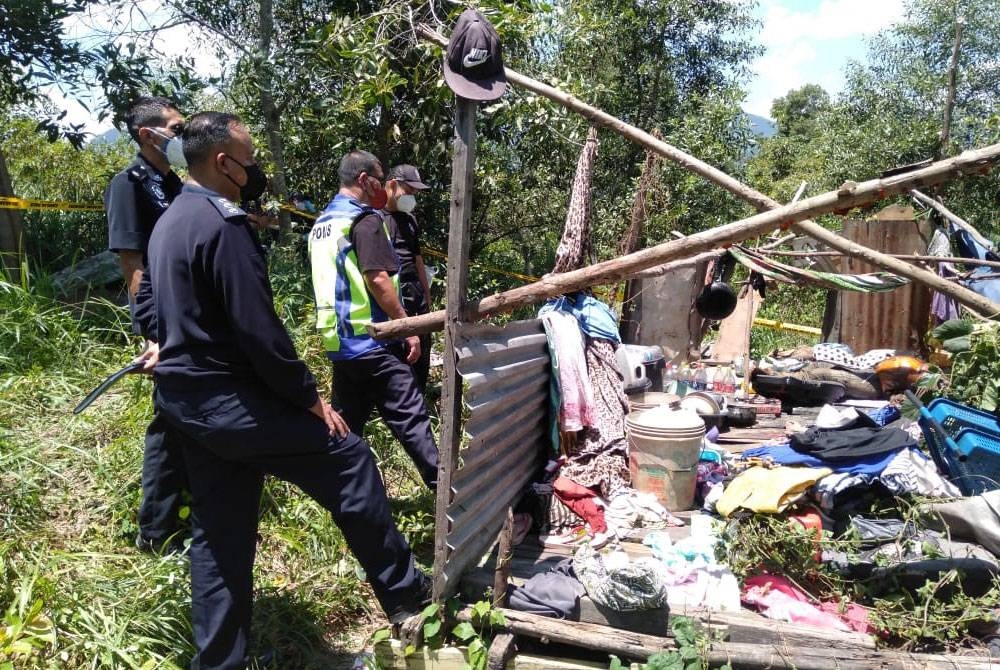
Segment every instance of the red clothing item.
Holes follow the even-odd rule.
[[[552,483],[554,495],[566,506],[589,524],[592,533],[604,533],[607,529],[605,518],[604,509],[596,503],[594,499],[597,494],[592,490],[581,485],[566,477],[559,476]]]

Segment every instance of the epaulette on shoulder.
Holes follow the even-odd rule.
[[[247,214],[241,207],[224,197],[220,196],[207,196],[207,200],[216,208],[224,219],[230,219],[240,217],[245,217]]]

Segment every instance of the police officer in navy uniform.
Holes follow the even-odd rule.
[[[422,180],[416,167],[407,163],[390,168],[386,184],[387,202],[384,213],[399,263],[399,284],[401,303],[408,317],[428,313],[431,304],[430,287],[422,254],[420,239],[421,228],[413,212],[417,202],[416,195],[429,188]],[[426,392],[430,363],[431,335],[420,335],[420,355],[412,367],[419,387],[422,393]]]
[[[134,312],[135,298],[143,271],[148,262],[147,249],[150,236],[157,221],[181,190],[182,182],[170,165],[184,167],[180,136],[185,121],[173,101],[160,97],[143,97],[135,101],[125,118],[129,134],[140,148],[135,161],[112,179],[103,196],[108,219],[109,249],[117,254],[126,281],[130,310]],[[145,551],[175,550],[182,546],[178,535],[181,492],[184,486],[184,469],[176,449],[172,447],[169,429],[156,411],[146,431],[142,473],[142,500],[138,515],[139,532],[135,544]],[[133,317],[133,331],[139,332]]]
[[[412,552],[391,517],[386,492],[369,445],[356,435],[319,395],[315,379],[297,354],[275,311],[263,253],[256,233],[236,202],[257,198],[268,180],[256,162],[252,140],[237,116],[207,111],[190,118],[183,137],[191,179],[155,228],[150,243],[150,263],[139,293],[137,316],[147,336],[159,344],[150,360],[157,383],[155,398],[158,409],[180,436],[192,499],[192,543],[190,548],[193,630],[197,650],[192,669],[245,668],[251,616],[252,580],[260,497],[265,473],[293,482],[330,511],[366,574],[381,607],[394,623],[419,612],[429,594],[429,580],[415,567]]]

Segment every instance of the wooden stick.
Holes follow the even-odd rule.
[[[504,68],[508,82],[543,96],[585,117],[594,125],[607,128],[637,143],[650,148],[688,170],[700,175],[749,203],[759,211],[781,209],[781,204],[720,170],[654,137],[648,133],[590,105],[584,103],[572,95],[509,69]],[[905,277],[925,284],[954,299],[959,303],[985,316],[1000,315],[1000,306],[965,287],[941,280],[935,273],[922,269],[851,242],[811,221],[799,219],[793,222],[794,227],[799,231],[834,248]],[[446,48],[448,40],[425,25],[419,25],[416,30],[427,39]],[[866,205],[898,192],[891,193],[885,192],[878,197],[862,201]],[[848,193],[855,184],[849,182],[840,189]],[[921,169],[908,174],[921,173]],[[845,210],[856,205],[839,208]]]
[[[938,256],[907,254],[886,254],[895,258],[906,260],[933,263],[947,263],[989,267],[1000,267],[1000,261],[994,261],[948,256]],[[752,250],[760,254],[771,256],[806,257],[830,256],[839,257],[847,255],[839,251],[791,251],[771,250],[762,248]]]
[[[447,582],[445,572],[449,554],[447,536],[450,525],[446,516],[451,501],[452,481],[458,465],[462,434],[462,381],[458,371],[455,351],[456,331],[459,323],[467,319],[466,313],[470,241],[470,216],[472,208],[472,185],[475,161],[477,103],[456,97],[455,136],[453,142],[453,154],[448,254],[447,321],[445,325],[445,312],[441,313],[441,325],[445,326],[444,359],[444,371],[442,384],[439,470],[435,511],[435,551],[433,583],[433,597],[436,602],[443,602],[458,585]]]
[[[913,188],[910,192],[911,196],[919,202],[932,208],[952,223],[967,232],[980,244],[988,249],[993,249],[995,245],[981,234],[970,224],[952,212],[941,203]]]
[[[1000,161],[1000,143],[929,165],[922,169],[855,184],[850,188],[820,194],[772,211],[765,212],[681,239],[673,240],[621,257],[570,272],[545,276],[539,281],[469,303],[468,319],[473,320],[495,312],[508,311],[556,296],[615,281],[640,271],[669,261],[692,256],[725,245],[743,241],[817,215],[868,204],[886,197],[909,191],[916,184],[936,184],[968,172],[977,172]],[[371,324],[368,331],[378,339],[393,339],[412,334],[439,331],[444,324],[444,313],[439,311],[415,317]],[[958,301],[985,314],[996,314],[1000,309],[990,301],[966,289]],[[924,282],[943,293],[954,296],[956,286],[933,273],[924,271],[929,277]],[[859,245],[849,243],[855,255],[868,259]]]
[[[992,667],[988,661],[977,657],[961,657],[863,649],[854,650],[772,644],[730,643],[711,643],[702,658],[711,666],[729,662],[740,668],[796,668],[800,670],[829,670],[833,668],[844,670],[901,670],[913,668],[932,670],[985,670]],[[642,634],[595,624],[559,620],[508,609],[501,609],[506,621],[505,629],[516,634],[561,643],[644,661],[654,654],[678,648],[673,638]],[[472,621],[472,608],[465,608],[456,614],[459,621]]]

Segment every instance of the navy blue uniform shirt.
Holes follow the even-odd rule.
[[[160,344],[159,362],[153,374],[164,389],[181,390],[243,382],[263,384],[292,405],[311,408],[319,398],[314,377],[297,356],[293,344],[275,311],[263,250],[242,209],[219,194],[195,185],[187,185],[156,224],[149,242],[149,263],[137,297],[137,317],[144,335]]]
[[[133,163],[124,170],[116,174],[105,191],[104,202],[107,213],[109,234],[109,249],[115,253],[125,250],[140,251],[143,255],[144,266],[147,261],[147,247],[152,230],[159,218],[182,189],[182,182],[172,170],[164,175],[139,153]]]

